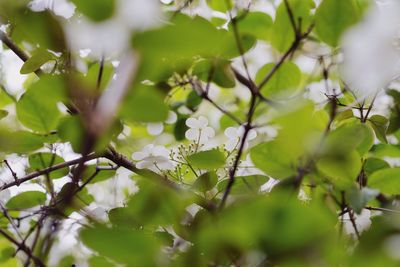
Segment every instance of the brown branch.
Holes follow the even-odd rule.
[[[16,181],[11,182],[4,185],[0,188],[0,191],[14,186],[18,186],[20,184],[33,179],[42,175],[44,175],[56,170],[68,167],[73,165],[78,164],[83,160],[83,157],[76,159],[58,164],[29,174],[21,178]],[[88,161],[102,156],[97,154],[93,153],[88,155],[85,159],[85,161]]]

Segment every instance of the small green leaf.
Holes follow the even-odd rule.
[[[218,177],[216,173],[214,172],[208,172],[199,176],[196,180],[193,185],[193,189],[194,188],[201,191],[201,192],[205,192],[211,190],[216,185],[218,181]]]
[[[156,254],[158,251],[158,244],[155,239],[148,235],[143,231],[138,231],[127,228],[108,228],[104,226],[97,226],[93,228],[85,228],[80,232],[80,236],[84,244],[91,249],[99,253],[99,255],[112,259],[120,263],[124,263],[130,266],[136,266],[138,262],[142,266],[156,266]]]
[[[72,0],[72,2],[76,5],[77,9],[85,15],[90,19],[96,22],[99,22],[105,20],[109,18],[113,15],[115,8],[115,0]]]
[[[385,117],[380,115],[372,115],[368,120],[374,131],[377,138],[383,143],[387,143],[386,132],[388,128],[389,124],[389,120]]]
[[[197,153],[189,156],[188,159],[189,163],[195,168],[211,170],[217,169],[225,164],[225,156],[222,152],[217,149],[212,149],[214,150],[202,151]]]
[[[273,75],[266,85],[262,87],[261,91],[264,96],[272,96],[279,97],[286,96],[292,94],[296,91],[301,79],[301,72],[298,66],[291,62],[284,62],[280,67]],[[259,85],[275,66],[275,63],[268,63],[259,70],[256,75],[256,81]]]
[[[357,22],[360,17],[360,13],[355,4],[354,0],[324,0],[317,9],[315,17],[316,19],[316,31],[321,40],[330,45],[334,47],[338,46],[340,39],[341,35],[352,25]]]
[[[203,98],[197,94],[198,93],[194,90],[192,90],[188,95],[186,99],[186,105],[189,109],[194,111],[197,110],[198,106],[202,103]]]
[[[45,137],[29,132],[23,131],[12,132],[6,131],[0,131],[0,151],[4,152],[13,153],[25,153],[33,151],[38,149],[42,147],[46,139]]]
[[[19,194],[13,197],[7,202],[6,207],[9,209],[15,209],[17,210],[28,209],[36,206],[45,204],[46,198],[46,194],[42,192],[38,191],[27,191]]]
[[[39,69],[42,65],[53,59],[54,56],[49,52],[46,50],[38,49],[22,66],[20,72],[22,74],[28,74],[34,72]]]
[[[384,194],[391,194],[395,195],[400,194],[400,168],[385,168],[387,169],[382,169],[375,172],[368,178],[368,187],[374,188],[379,190]]]

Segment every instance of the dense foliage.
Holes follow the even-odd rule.
[[[1,159],[0,210],[0,266],[285,266],[400,266],[400,213],[398,197],[400,193],[400,141],[399,41],[400,9],[396,1],[342,0],[256,0],[252,1],[216,0],[163,1],[153,0],[0,0],[0,64],[0,155]]]

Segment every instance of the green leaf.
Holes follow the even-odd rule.
[[[27,8],[27,4],[24,8],[20,8],[12,17],[10,20],[13,30],[12,37],[15,42],[19,43],[24,41],[30,43],[35,47],[39,46],[42,50],[48,49],[59,52],[65,52],[65,38],[63,29],[56,17],[48,11],[38,12],[34,12]]]
[[[46,50],[38,49],[22,66],[20,72],[22,74],[28,74],[34,72],[39,69],[44,64],[53,59],[54,56],[49,52]]]
[[[36,153],[38,154],[33,154],[29,156],[29,164],[31,169],[36,170],[40,170],[65,162],[64,159],[59,156],[55,154],[49,153]],[[49,177],[52,179],[56,179],[61,178],[69,174],[69,169],[67,168],[61,168],[63,169],[56,170],[49,173]]]
[[[244,15],[237,18],[237,22],[238,32],[243,34],[245,33],[254,35],[257,39],[265,41],[269,39],[269,31],[273,24],[272,18],[267,14],[263,12],[249,12]],[[232,27],[232,23],[230,23],[228,27]]]
[[[296,168],[292,163],[292,159],[280,148],[280,144],[275,141],[271,141],[266,143],[262,143],[252,148],[250,152],[251,159],[255,166],[267,174],[276,179],[282,179],[290,177],[296,173]]]
[[[276,13],[276,18],[272,27],[271,30],[270,38],[272,46],[278,50],[278,51],[283,52],[289,49],[295,39],[295,35],[293,27],[290,20],[289,14],[285,5],[283,1],[279,6]],[[301,21],[301,31],[305,32],[310,25],[311,21],[311,17],[310,13],[311,9],[316,4],[311,0],[289,0],[288,2],[293,14],[294,20],[297,26],[300,19]]]
[[[377,158],[369,158],[365,161],[364,166],[364,171],[366,174],[368,176],[373,173],[379,170],[387,168],[390,168],[390,165],[385,161],[381,159]]]
[[[269,178],[269,177],[261,175],[252,175],[248,176],[239,176],[235,178],[235,182],[231,190],[231,194],[236,195],[240,195],[257,194],[260,192],[261,186],[267,182],[268,182]],[[225,190],[228,183],[229,179],[225,179],[219,182],[217,187],[220,192],[224,191]]]
[[[2,130],[4,131],[0,131],[0,151],[4,152],[13,153],[25,153],[33,151],[43,147],[46,138],[42,136],[32,133],[24,131],[11,132]]]
[[[42,77],[38,82],[34,83],[24,95],[20,99],[17,103],[16,106],[17,117],[23,125],[37,132],[46,134],[55,129],[61,114],[57,107],[57,102],[64,100],[64,86],[63,82],[60,78],[48,76],[49,77]]]
[[[262,87],[261,92],[264,96],[271,97],[269,96],[280,97],[285,96],[293,94],[296,90],[301,80],[301,72],[298,66],[291,62],[284,62],[279,68],[273,75],[266,85]],[[256,75],[256,82],[259,84],[270,72],[274,68],[276,64],[274,63],[268,63],[259,70]]]
[[[216,173],[214,172],[208,172],[199,176],[196,180],[193,185],[193,189],[194,188],[202,192],[205,192],[210,190],[214,188],[218,181],[218,177]]]
[[[357,151],[351,151],[346,154],[342,155],[327,155],[319,159],[317,163],[317,167],[319,171],[323,174],[328,177],[331,182],[340,188],[346,188],[352,185],[358,176],[361,170],[362,166],[360,155]]]
[[[225,13],[225,11],[226,13],[233,4],[233,2],[232,0],[228,0],[229,4],[228,6],[226,0],[207,0],[207,4],[210,5],[208,6],[214,10]]]
[[[357,8],[356,3],[352,0],[324,0],[320,5],[317,10],[315,15],[316,25],[316,31],[321,40],[330,45],[334,47],[338,46],[340,39],[342,35],[349,27],[357,22],[360,17],[360,12]]]
[[[175,123],[174,130],[173,129],[174,136],[177,141],[181,141],[185,139],[185,133],[188,129],[188,127],[186,124],[187,116],[183,116],[179,114],[177,122]]]
[[[354,187],[350,190],[349,197],[349,203],[353,210],[358,214],[360,214],[367,203],[374,198],[379,195],[379,191],[365,187],[360,190],[359,188],[355,187]]]
[[[212,170],[217,169],[221,167],[225,164],[225,156],[222,152],[217,149],[213,149],[211,150],[198,152],[198,153],[188,156],[188,160],[191,165],[196,168],[203,169]]]
[[[222,87],[227,88],[231,88],[235,86],[235,78],[232,70],[230,65],[230,61],[217,58],[209,59],[200,61],[194,66],[193,73],[195,75],[202,80],[206,82],[210,80],[216,84]]]
[[[46,194],[42,192],[38,191],[28,191],[20,193],[19,194],[13,197],[6,203],[6,207],[9,209],[13,209],[17,210],[28,209],[36,206],[45,204],[46,198]]]
[[[203,98],[197,94],[198,93],[194,90],[192,90],[188,95],[186,99],[186,105],[189,109],[194,111],[197,110],[198,106],[202,103]]]
[[[400,194],[400,168],[385,168],[387,169],[382,169],[375,172],[368,178],[368,187],[374,188],[379,190],[384,194]]]
[[[72,0],[72,2],[76,5],[77,9],[85,15],[90,19],[96,22],[99,22],[105,20],[109,18],[114,14],[115,8],[115,0]]]
[[[168,108],[164,102],[163,96],[153,87],[147,86],[140,86],[132,89],[125,102],[123,108],[122,115],[127,119],[133,122],[161,122],[166,120],[168,116]]]
[[[146,235],[144,231],[139,231],[126,228],[108,228],[104,226],[97,226],[93,228],[85,228],[80,232],[80,236],[84,244],[91,249],[97,252],[102,256],[107,257],[121,263],[127,264],[130,266],[136,266],[139,262],[141,266],[156,266],[156,254],[158,251],[158,244],[155,239],[148,235]]]
[[[389,120],[385,117],[380,115],[372,115],[368,120],[374,131],[377,138],[383,143],[387,143],[386,132],[388,128],[389,124]]]

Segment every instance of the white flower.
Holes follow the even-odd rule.
[[[172,124],[176,122],[177,120],[177,116],[175,112],[169,110],[168,117],[164,122],[165,123],[160,122],[154,123],[148,123],[147,126],[147,130],[149,134],[154,135],[158,135],[162,133],[164,128],[164,123],[168,124]]]
[[[225,148],[229,151],[231,151],[235,149],[235,148],[239,148],[245,129],[242,125],[238,127],[228,127],[224,132],[224,133],[229,139],[225,144]],[[252,129],[248,132],[247,139],[246,137],[244,148],[246,149],[248,146],[248,142],[256,138],[257,134],[257,132],[253,129]]]
[[[132,156],[133,159],[138,161],[136,167],[140,169],[149,169],[154,171],[165,170],[169,170],[174,168],[173,164],[169,158],[169,151],[165,147],[161,146],[154,146],[153,144],[149,144],[144,147],[142,151],[133,153]]]
[[[66,0],[32,0],[28,5],[30,9],[36,12],[38,12],[43,11],[47,9],[51,10],[57,15],[65,18],[68,19],[72,17],[75,11],[75,5],[70,2]]]
[[[357,226],[357,230],[361,233],[366,230],[371,226],[371,211],[366,209],[363,209],[361,213],[362,214],[354,214],[354,218],[356,226]],[[348,213],[347,213],[343,215],[343,224],[345,232],[349,235],[356,235],[355,230],[353,225],[350,219],[350,217]]]
[[[208,120],[204,116],[200,116],[198,119],[192,118],[190,118],[186,120],[186,125],[190,128],[185,132],[185,137],[189,140],[195,141],[195,142],[199,144],[203,144],[205,143],[211,138],[215,135],[215,133],[214,129],[208,126]]]
[[[345,36],[343,40],[343,44],[344,60],[342,68],[342,73],[344,80],[359,100],[370,99],[382,89],[387,86],[394,77],[399,74],[400,66],[400,35],[400,5],[399,1],[384,1],[387,3],[373,7],[362,22],[350,30]]]

